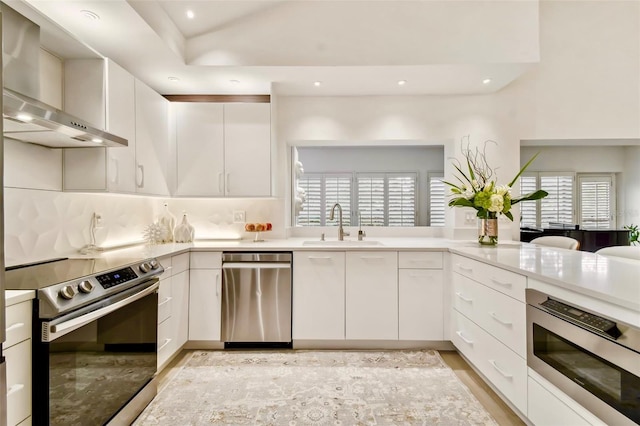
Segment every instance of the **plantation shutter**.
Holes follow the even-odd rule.
[[[416,175],[387,175],[388,193],[388,226],[414,226],[416,221]]]
[[[605,176],[579,176],[579,185],[580,225],[586,229],[612,229],[615,225],[612,210],[612,199],[613,179],[611,175]]]
[[[329,220],[331,209],[335,203],[339,203],[342,208],[343,221],[343,226],[349,226],[351,223],[351,175],[325,175],[325,205],[326,217],[324,225],[332,225],[337,226],[339,222],[338,216],[339,212],[337,208],[335,212],[336,215],[333,221]]]
[[[445,226],[445,185],[442,181],[445,177],[442,175],[434,175],[429,177],[429,226]]]
[[[358,210],[360,214],[362,225],[375,226],[385,226],[385,179],[384,175],[364,175],[358,174],[357,179],[357,186],[358,194],[357,196]]]
[[[520,203],[521,226],[525,226],[534,227],[538,226],[537,211],[538,202],[534,200],[532,201],[524,201]],[[523,175],[520,179],[520,193],[523,195],[536,191],[538,189],[537,184],[537,175]]]
[[[573,207],[573,193],[574,183],[572,174],[558,175],[544,174],[540,173],[540,188],[548,192],[550,194],[541,200],[540,208],[541,210],[541,225],[544,227],[549,227],[550,222],[554,222],[566,224],[574,224]]]
[[[322,194],[322,175],[305,175],[298,179],[298,186],[306,191],[306,198],[302,205],[302,208],[296,219],[296,224],[299,226],[321,226],[322,222]]]

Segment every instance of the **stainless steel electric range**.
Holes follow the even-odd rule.
[[[129,424],[156,395],[155,377],[157,362],[157,335],[158,277],[164,270],[156,259],[111,258],[107,259],[65,259],[6,268],[6,290],[36,290],[36,299],[33,304],[33,357],[32,361],[33,423],[40,425],[97,425],[110,423]]]

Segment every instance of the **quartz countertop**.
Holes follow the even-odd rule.
[[[5,293],[5,306],[9,306],[14,305],[21,302],[33,299],[35,296],[35,291],[31,290],[6,290]]]
[[[331,239],[321,242],[317,239],[303,238],[273,239],[262,242],[255,242],[251,240],[227,240],[197,241],[193,243],[183,244],[142,245],[100,254],[100,256],[129,256],[145,258],[172,255],[190,251],[205,251],[209,250],[228,251],[320,251],[325,250],[364,251],[401,250],[417,251],[446,251],[482,261],[492,265],[513,271],[544,282],[616,305],[640,314],[640,262],[632,260],[607,257],[588,252],[542,247],[515,241],[500,242],[496,247],[481,246],[472,241],[452,240],[441,238],[383,238],[366,237],[364,242],[360,243],[354,237],[342,242]]]

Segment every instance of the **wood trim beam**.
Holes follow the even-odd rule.
[[[234,102],[255,103],[270,103],[270,95],[195,95],[162,95],[168,100],[172,102],[209,102],[230,103]]]

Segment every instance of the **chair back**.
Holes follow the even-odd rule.
[[[542,246],[561,248],[572,250],[579,250],[580,242],[576,239],[564,236],[544,236],[533,239],[530,243]]]
[[[640,260],[640,246],[611,246],[602,248],[596,251],[596,254],[613,257],[620,257],[624,258]]]

